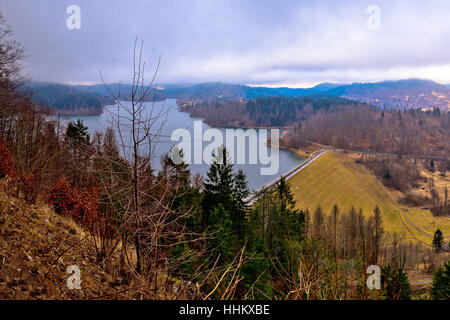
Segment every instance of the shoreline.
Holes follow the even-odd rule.
[[[202,117],[194,116],[188,111],[184,109],[178,105],[178,110],[188,114],[190,118],[196,119],[200,119],[204,123],[211,127],[219,128],[242,129],[279,129],[281,130],[286,129],[290,129],[291,127],[280,128],[278,127],[271,127],[263,126],[259,127],[247,126],[220,125],[209,123]],[[314,152],[309,153],[301,148],[290,147],[279,144],[278,149],[282,149],[287,150],[299,157],[306,160],[314,156]],[[268,146],[272,145],[268,140],[265,144]],[[319,151],[318,149],[314,151]]]

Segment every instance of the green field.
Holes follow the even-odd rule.
[[[341,211],[348,211],[353,205],[357,210],[361,208],[366,216],[372,215],[374,207],[378,205],[382,211],[385,230],[391,234],[395,233],[406,240],[420,240],[431,244],[432,234],[438,228],[442,229],[444,236],[450,236],[450,218],[434,218],[430,211],[402,206],[395,201],[386,189],[367,168],[351,159],[348,154],[329,151],[289,180],[298,208],[314,210],[320,205],[326,213],[330,212],[333,205],[337,204]]]

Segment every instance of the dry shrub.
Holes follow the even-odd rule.
[[[18,176],[16,182],[18,190],[22,193],[24,198],[27,203],[34,203],[36,199],[37,195],[37,191],[36,187],[35,178],[33,174],[30,174],[26,172],[24,172],[19,175]]]
[[[48,202],[53,205],[55,212],[61,215],[71,216],[76,222],[89,229],[93,226],[98,217],[98,201],[97,192],[94,190],[88,190],[84,189],[80,191],[71,187],[70,183],[64,178],[60,178],[53,184],[48,193],[47,198]]]
[[[429,198],[424,195],[411,191],[407,191],[404,196],[400,200],[399,198],[399,203],[404,204],[408,206],[414,207],[426,205],[431,204],[432,202]]]
[[[10,177],[14,177],[16,173],[15,166],[15,162],[13,157],[6,143],[0,137],[0,178],[4,178],[6,176]]]

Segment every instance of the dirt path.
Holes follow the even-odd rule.
[[[406,222],[410,225],[420,233],[425,236],[428,237],[433,238],[434,235],[425,231],[418,226],[409,218],[405,216],[398,212],[399,215],[406,220]],[[444,236],[444,239],[450,239],[450,236]]]

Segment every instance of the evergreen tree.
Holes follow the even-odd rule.
[[[236,175],[235,174],[233,195],[234,209],[232,213],[232,218],[233,226],[234,230],[237,230],[240,239],[242,239],[244,235],[247,208],[247,204],[245,200],[249,195],[250,193],[246,179],[246,177],[242,170],[243,169],[239,169]]]
[[[434,234],[432,243],[433,247],[436,251],[440,251],[442,247],[442,245],[444,238],[442,233],[439,229],[438,228]]]
[[[183,189],[189,186],[190,181],[190,170],[187,163],[185,162],[183,149],[179,149],[176,145],[169,151],[169,153],[164,155],[161,160],[162,166],[162,171],[165,176],[173,181],[171,181],[177,188],[181,188]]]
[[[249,245],[248,252],[249,260],[245,265],[243,270],[245,282],[246,291],[250,291],[250,299],[268,299],[272,298],[272,287],[270,282],[272,278],[270,271],[270,264],[262,236],[253,240]]]
[[[207,174],[207,179],[204,185],[204,194],[202,202],[202,207],[203,211],[202,222],[203,228],[207,228],[209,221],[209,217],[218,204],[222,204],[225,210],[229,212],[233,210],[233,187],[235,178],[233,174],[233,166],[230,162],[226,148],[222,146],[214,157],[213,162]]]
[[[276,187],[275,193],[272,199],[273,205],[268,221],[267,240],[267,246],[270,254],[283,263],[287,241],[301,241],[303,237],[304,213],[295,209],[295,203],[290,186],[282,176]]]
[[[69,143],[77,145],[81,143],[88,144],[90,143],[90,136],[88,132],[88,127],[84,125],[83,120],[79,119],[78,118],[77,122],[70,121],[66,130],[66,137],[67,139],[68,137]]]
[[[264,211],[263,207],[265,207],[265,198],[268,197],[267,204],[271,203],[272,194],[267,193],[262,197],[261,197],[253,207],[249,215],[248,228],[246,231],[246,235],[248,240],[248,255],[249,259],[244,268],[244,279],[246,292],[249,292],[249,299],[266,299],[272,297],[272,288],[271,283],[272,275],[270,271],[271,264],[268,256],[269,256],[265,240],[265,233],[266,227]]]
[[[374,232],[373,243],[374,241],[373,263],[376,264],[378,260],[381,246],[382,239],[384,234],[384,230],[382,220],[381,211],[378,205],[374,208]]]
[[[401,267],[397,268],[392,267],[388,265],[382,269],[381,281],[386,294],[386,300],[411,300],[411,288],[408,277]]]
[[[436,272],[432,281],[431,296],[434,300],[450,300],[450,260],[445,262],[443,267],[439,268]]]
[[[91,144],[90,137],[88,131],[88,127],[83,124],[83,120],[79,119],[75,122],[70,121],[67,127],[65,137],[66,146],[65,147],[67,153],[71,155],[71,161],[77,164],[66,170],[66,175],[73,181],[78,181],[78,185],[82,185],[86,182],[87,178],[86,172],[91,160],[91,153],[89,149],[85,148],[86,146]]]
[[[220,256],[218,261],[219,265],[225,265],[229,263],[233,260],[235,252],[235,246],[237,238],[236,234],[233,229],[230,214],[224,207],[220,202],[210,215],[210,227],[209,229],[212,235],[213,239],[210,244],[215,251]]]

